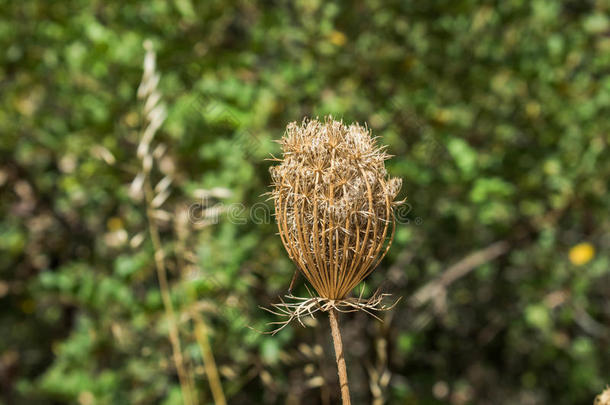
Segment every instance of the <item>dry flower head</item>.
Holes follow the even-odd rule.
[[[383,162],[390,157],[371,135],[370,130],[358,124],[347,125],[329,117],[322,121],[305,119],[300,125],[294,122],[288,125],[284,137],[279,141],[283,150],[283,159],[277,159],[280,163],[270,169],[274,188],[272,193],[280,236],[290,257],[321,298],[331,300],[342,300],[365,278],[373,271],[389,249],[395,229],[393,209],[398,203],[394,201],[401,187],[401,179],[389,178]]]

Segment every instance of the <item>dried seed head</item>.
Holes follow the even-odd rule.
[[[394,220],[393,213],[394,201],[401,187],[401,179],[388,178],[384,163],[389,157],[371,136],[369,129],[356,124],[346,125],[328,118],[322,122],[315,120],[304,120],[302,124],[292,123],[288,125],[284,137],[279,141],[283,150],[283,158],[280,164],[271,168],[276,216],[281,237],[290,257],[322,298],[342,299],[373,270],[388,250],[394,233]]]

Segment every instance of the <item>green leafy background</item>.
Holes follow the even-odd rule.
[[[379,322],[361,313],[341,316],[353,403],[431,404],[589,404],[610,380],[610,199],[607,194],[610,171],[610,3],[605,0],[521,0],[487,1],[464,0],[328,2],[318,1],[84,1],[0,1],[0,404],[181,404],[182,398],[173,362],[143,206],[129,198],[129,185],[140,167],[135,155],[141,127],[136,91],[141,81],[145,39],[152,40],[168,117],[155,139],[168,147],[163,167],[174,179],[168,207],[184,207],[195,202],[194,189],[224,187],[233,193],[224,203],[244,206],[220,217],[218,223],[191,233],[198,271],[191,275],[180,266],[180,253],[171,227],[160,228],[165,249],[169,254],[172,295],[179,315],[184,354],[192,366],[199,403],[213,403],[188,313],[196,310],[203,316],[229,404],[337,404],[337,378],[327,320],[322,316],[305,328],[295,324],[272,337],[247,328],[266,329],[273,316],[261,310],[285,292],[294,269],[282,247],[272,220],[249,215],[255,207],[273,211],[264,194],[269,189],[268,154],[280,152],[276,143],[288,122],[330,114],[347,122],[365,122],[395,156],[387,165],[390,173],[403,179],[402,197],[407,199],[392,249],[380,267],[367,281],[367,292],[379,287],[404,299]],[[462,259],[497,242],[504,243],[508,251],[475,267],[420,306],[411,296]],[[570,250],[582,242],[594,250],[591,260],[570,260]],[[144,241],[135,249],[126,241],[143,231]],[[307,294],[301,281],[296,292]]]

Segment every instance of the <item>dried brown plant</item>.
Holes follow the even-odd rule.
[[[363,311],[367,312],[390,309],[382,303],[385,294],[376,293],[370,298],[348,297],[351,291],[374,270],[390,248],[395,228],[394,214],[395,200],[401,186],[401,179],[388,177],[384,163],[390,156],[379,146],[367,127],[356,124],[346,125],[329,117],[322,122],[316,119],[289,124],[284,137],[280,141],[284,155],[271,170],[275,213],[282,242],[297,268],[312,285],[319,297],[301,298],[289,295],[279,304],[275,304],[270,312],[287,318],[273,333],[279,331],[291,321],[319,311],[328,312],[335,351],[343,404],[350,404],[347,373],[338,321],[338,312]]]
[[[394,201],[401,187],[401,179],[388,177],[384,163],[390,156],[386,154],[383,147],[379,147],[367,128],[356,124],[348,125],[328,118],[323,122],[316,120],[306,120],[300,125],[296,123],[289,124],[285,135],[280,141],[283,151],[283,159],[278,159],[280,164],[271,168],[274,189],[272,193],[275,204],[275,212],[281,238],[290,257],[314,288],[320,297],[335,300],[342,300],[365,278],[371,273],[388,251],[394,234],[393,206],[397,205]]]

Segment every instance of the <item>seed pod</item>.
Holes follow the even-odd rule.
[[[279,141],[283,150],[283,157],[278,165],[271,168],[275,213],[281,238],[289,256],[321,297],[334,300],[341,300],[357,285],[374,270],[389,249],[394,233],[394,201],[401,187],[401,179],[388,177],[384,163],[390,156],[386,154],[383,147],[379,147],[368,129],[357,124],[346,125],[329,117],[322,122],[315,120],[304,120],[302,124],[292,123],[288,125],[284,137]]]

